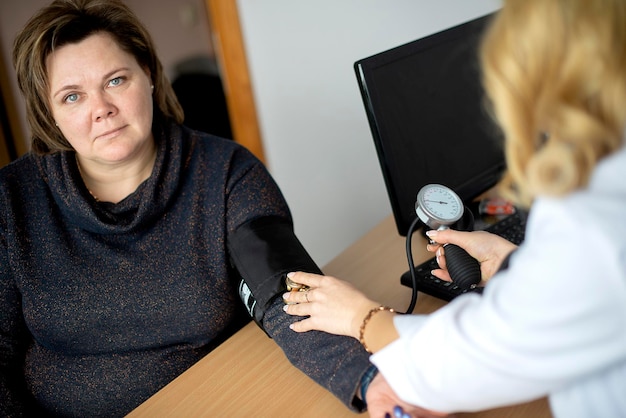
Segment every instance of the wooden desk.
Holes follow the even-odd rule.
[[[254,323],[250,323],[216,349],[129,414],[129,418],[156,417],[352,417],[359,415],[350,411],[332,395],[290,364],[278,346],[261,331]],[[323,270],[327,274],[351,281],[372,298],[404,312],[410,303],[411,290],[400,284],[400,277],[407,269],[404,239],[397,234],[393,218],[389,217],[329,263]],[[483,417],[487,418],[518,417],[551,417],[546,399],[530,403],[473,414],[459,414],[463,417]],[[428,313],[444,305],[444,301],[420,293],[415,312]],[[432,255],[425,250],[425,242],[419,234],[415,234],[413,247],[414,251],[414,262],[419,263]]]

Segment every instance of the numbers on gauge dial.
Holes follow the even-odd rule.
[[[463,211],[463,204],[459,197],[450,189],[444,186],[438,185],[427,185],[422,189],[418,198],[418,203],[427,216],[441,222],[454,222],[461,218]]]

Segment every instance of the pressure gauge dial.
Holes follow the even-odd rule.
[[[433,229],[437,229],[451,225],[458,221],[463,216],[464,208],[463,202],[457,194],[450,188],[439,184],[427,184],[418,193],[415,208],[416,213],[422,222]]]
[[[454,191],[447,187],[439,184],[428,184],[418,192],[415,209],[420,220],[429,227],[433,229],[446,229],[464,216],[464,206],[462,200]],[[464,289],[470,289],[477,286],[481,279],[480,263],[471,256],[462,248],[456,245],[448,243],[444,244],[447,269],[454,284]]]

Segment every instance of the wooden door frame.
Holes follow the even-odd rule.
[[[251,78],[250,78],[236,0],[205,0],[209,21],[209,25],[220,68],[234,140],[248,148],[255,156],[265,163],[265,157],[252,88]]]
[[[27,152],[28,148],[21,125],[17,109],[17,102],[14,98],[7,70],[8,66],[4,61],[2,54],[0,54],[0,100],[2,104],[0,119],[0,166],[5,164]]]

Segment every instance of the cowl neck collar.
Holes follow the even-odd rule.
[[[57,204],[63,218],[76,227],[100,234],[118,234],[139,231],[160,218],[174,198],[180,181],[182,154],[181,127],[170,123],[162,128],[153,129],[157,148],[156,160],[151,175],[134,192],[118,203],[98,202],[92,197],[85,186],[79,171],[73,151],[61,152],[46,156],[41,159],[41,168],[49,186],[53,198]]]

